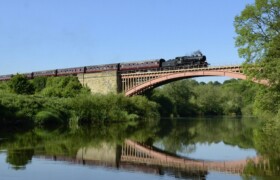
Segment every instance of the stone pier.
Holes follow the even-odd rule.
[[[117,71],[103,71],[105,72],[88,73],[78,74],[77,76],[82,85],[85,86],[89,87],[92,93],[99,93],[103,94],[114,93],[118,93],[119,91],[119,81]]]

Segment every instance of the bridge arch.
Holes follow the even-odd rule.
[[[213,70],[209,71],[202,70],[200,71],[193,71],[181,72],[177,73],[167,74],[163,76],[160,76],[156,78],[139,85],[133,87],[125,92],[126,97],[127,96],[130,96],[141,93],[148,89],[153,88],[178,80],[183,79],[197,77],[216,76],[225,76],[233,78],[241,79],[246,80],[247,78],[247,76],[239,72],[234,72],[217,70]],[[261,84],[266,84],[266,82],[264,81],[254,81]]]

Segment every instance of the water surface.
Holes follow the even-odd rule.
[[[270,171],[262,171],[245,164],[247,173],[243,170],[241,174],[234,172],[225,172],[225,168],[215,169],[206,169],[206,164],[210,162],[224,163],[225,165],[231,164],[227,162],[247,160],[261,155],[255,146],[256,142],[254,135],[259,127],[258,119],[252,118],[216,117],[212,118],[168,119],[152,122],[143,122],[139,124],[119,124],[99,126],[85,129],[81,128],[69,130],[62,129],[50,130],[35,129],[23,132],[1,132],[0,137],[0,169],[1,179],[47,179],[111,179],[230,179],[263,179],[279,179],[279,164],[275,163],[269,166],[275,169]],[[202,162],[205,168],[197,169],[198,166],[191,166],[186,163],[194,161],[195,163]],[[164,156],[168,159],[176,159],[172,161],[160,158]],[[127,144],[127,142],[132,142],[136,144]],[[153,160],[156,156],[157,161]]]

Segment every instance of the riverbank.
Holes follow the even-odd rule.
[[[74,128],[81,125],[89,125],[101,123],[116,122],[136,122],[159,118],[158,105],[154,102],[150,101],[145,97],[135,96],[137,97],[126,97],[122,94],[109,94],[105,95],[99,94],[91,94],[89,89],[81,85],[76,76],[54,77],[37,77],[30,80],[26,76],[18,74],[13,77],[10,81],[4,82],[0,82],[0,123],[2,127],[50,127],[67,126],[71,128]]]
[[[106,95],[97,94],[93,96],[89,94],[81,94],[75,97],[67,98],[47,97],[35,95],[19,95],[8,93],[0,94],[0,124],[3,126],[30,126],[32,127],[37,126],[41,127],[64,126],[68,126],[73,127],[84,124],[88,125],[98,123],[125,121],[144,121],[150,119],[156,119],[160,117],[157,110],[157,104],[148,100],[147,98],[138,96],[129,98],[121,94],[116,95],[112,94]]]

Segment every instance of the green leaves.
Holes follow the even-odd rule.
[[[9,83],[10,90],[15,93],[18,94],[33,94],[34,92],[34,88],[32,84],[28,81],[27,77],[23,75],[18,74],[14,76],[13,76]]]
[[[79,81],[78,81],[77,77],[70,76],[66,76],[64,77],[51,77],[47,78],[45,87],[42,91],[41,94],[48,97],[74,97],[78,95],[81,91],[83,88]]]
[[[235,30],[238,35],[236,38],[236,46],[239,47],[239,53],[240,57],[246,58],[246,63],[251,63],[261,61],[267,52],[268,44],[273,38],[279,34],[280,30],[280,14],[279,16],[280,9],[280,5],[279,1],[275,0],[256,0],[254,5],[247,5],[245,9],[241,13],[240,15],[235,17],[234,26],[235,26]]]
[[[259,80],[267,80],[270,86],[260,89],[256,97],[254,105],[255,112],[260,115],[264,111],[275,115],[280,108],[280,100],[279,96],[280,92],[280,24],[280,0],[255,0],[255,4],[247,5],[240,15],[235,17],[234,26],[237,34],[236,43],[240,57],[245,58],[244,71],[249,78]]]
[[[33,84],[36,92],[40,92],[41,91],[46,87],[47,77],[43,77],[44,76],[40,77],[35,77],[33,80]]]
[[[159,88],[154,90],[151,99],[159,104],[159,111],[163,117],[173,116],[177,116],[186,117],[197,115],[223,115],[221,114],[230,115],[239,115],[241,114],[252,115],[253,111],[252,107],[258,86],[257,84],[248,82],[247,81],[231,79],[226,81],[222,84],[218,82],[199,83],[194,80],[184,80],[171,83]]]
[[[69,100],[68,104],[73,114],[77,119],[78,123],[87,125],[96,124],[107,122],[116,122],[143,121],[151,119],[156,119],[159,117],[157,111],[157,107],[156,103],[150,101],[146,98],[141,96],[127,97],[121,94],[116,95],[114,94],[103,95],[99,94],[93,95],[82,95],[75,98]]]
[[[36,94],[45,96],[50,97],[74,97],[80,94],[81,93],[89,93],[89,90],[88,90],[82,86],[77,78],[77,77],[72,76],[56,77],[36,77],[32,80],[28,80],[28,78],[23,75],[17,74],[8,82],[9,87],[11,92],[18,94],[23,94],[30,95],[36,93]],[[0,90],[5,90],[5,83],[1,83]]]

